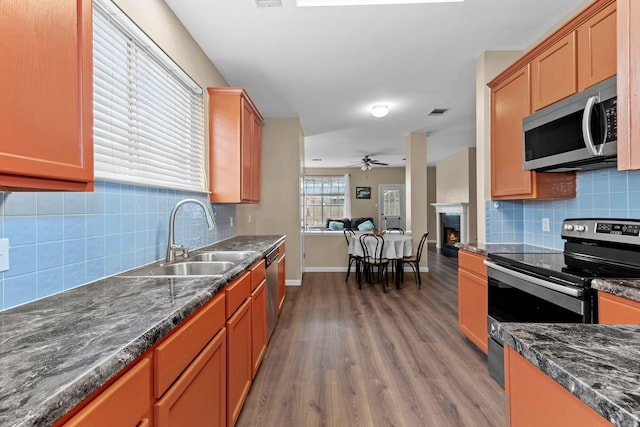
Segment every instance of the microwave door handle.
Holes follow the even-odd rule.
[[[600,144],[598,148],[596,148],[590,131],[591,123],[591,114],[596,104],[600,102],[599,98],[596,94],[588,99],[583,113],[582,122],[582,128],[583,138],[585,143],[585,147],[595,156],[601,156],[603,151],[604,143]]]

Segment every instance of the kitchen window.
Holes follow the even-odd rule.
[[[346,188],[344,176],[308,176],[304,178],[304,188],[303,200],[305,224],[307,229],[320,228],[326,228],[326,223],[328,218],[345,218],[345,190]]]
[[[94,0],[93,24],[94,44],[94,153],[95,177],[107,181],[200,192],[207,191],[205,154],[204,109],[202,89],[183,71],[145,34],[121,11],[109,0]]]

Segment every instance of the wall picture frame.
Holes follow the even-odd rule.
[[[356,199],[370,199],[371,197],[371,187],[356,187]]]

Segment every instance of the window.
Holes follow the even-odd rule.
[[[94,161],[96,178],[124,183],[202,192],[207,190],[205,166],[204,109],[202,89],[192,80],[147,36],[109,0],[94,0],[94,44],[93,48],[94,86]]]
[[[306,228],[325,228],[327,219],[330,218],[343,218],[345,214],[345,179],[343,176],[310,176],[304,178],[304,215]]]

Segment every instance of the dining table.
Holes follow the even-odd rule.
[[[412,236],[395,233],[385,233],[381,235],[384,242],[382,253],[382,258],[388,259],[394,263],[396,273],[395,276],[395,283],[397,289],[399,287],[400,279],[399,269],[402,269],[401,259],[412,255],[413,249]],[[360,257],[365,256],[360,241],[360,236],[371,233],[356,232],[349,242],[348,253],[353,256]],[[368,252],[372,254],[375,250],[375,241],[371,239],[367,241]]]

